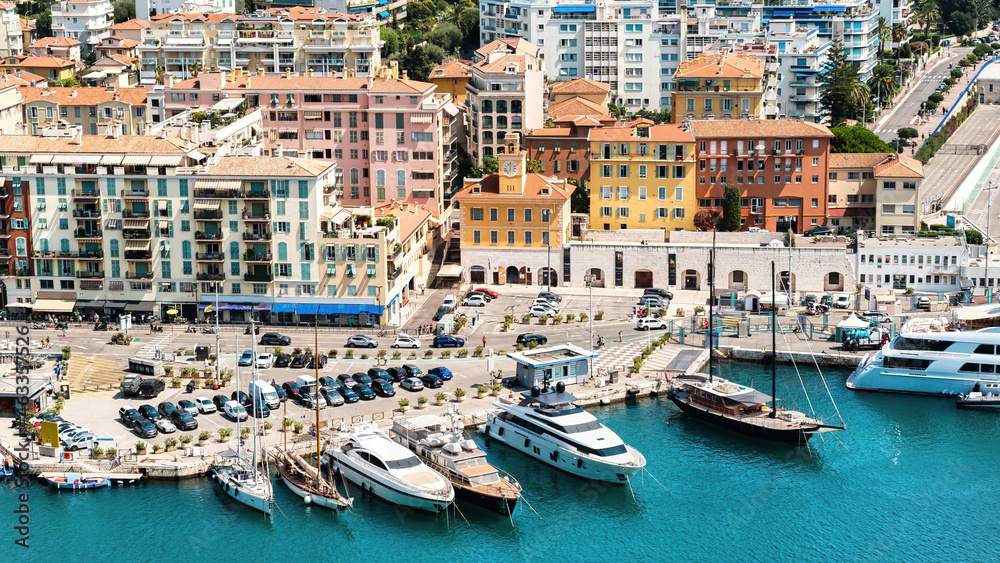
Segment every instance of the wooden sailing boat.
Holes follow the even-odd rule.
[[[776,303],[772,300],[772,350],[771,357],[772,379],[772,393],[770,397],[750,387],[742,385],[714,376],[713,343],[715,328],[713,323],[714,297],[714,269],[715,247],[713,235],[713,247],[710,254],[709,271],[710,302],[708,335],[709,361],[709,375],[695,374],[675,377],[667,395],[683,412],[696,418],[739,433],[765,440],[778,442],[803,447],[814,434],[835,430],[843,430],[844,427],[827,425],[800,412],[779,407],[776,395]],[[772,261],[772,296],[775,295],[775,267]]]
[[[341,496],[335,485],[322,476],[322,467],[319,402],[323,399],[318,390],[319,372],[319,362],[317,358],[314,362],[315,368],[315,379],[317,387],[314,393],[316,409],[316,447],[318,468],[313,467],[297,454],[287,449],[287,432],[285,432],[285,443],[283,449],[275,455],[276,463],[279,477],[291,491],[307,502],[330,508],[350,508],[353,504],[353,498]],[[314,329],[315,353],[319,355],[318,338],[318,322]]]

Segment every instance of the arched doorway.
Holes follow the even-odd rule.
[[[696,270],[690,269],[683,272],[683,288],[686,290],[700,290],[700,278],[699,274]]]
[[[545,267],[540,269],[539,274],[539,285],[547,285],[558,286],[558,273],[553,269]],[[551,273],[551,283],[548,278]]]
[[[747,290],[747,282],[748,276],[746,272],[741,270],[734,270],[729,275],[729,283],[728,288],[732,290]]]
[[[517,267],[513,266],[508,266],[505,271],[507,284],[517,284],[521,283],[520,279],[520,275]]]
[[[824,279],[824,291],[844,291],[844,276],[838,272],[829,272]]]
[[[777,290],[780,292],[795,291],[795,275],[791,274],[787,271],[783,271],[779,273],[776,281],[777,285]]]
[[[474,284],[481,284],[486,283],[486,271],[484,267],[480,266],[472,266],[470,269],[470,282]]]
[[[532,275],[530,269],[526,267],[521,267],[519,271],[520,281],[519,283],[526,285],[531,285],[532,281]]]
[[[647,269],[640,269],[635,271],[635,288],[653,288],[653,273]]]
[[[600,288],[605,288],[605,277],[602,269],[596,268],[590,268],[586,273],[586,275],[594,277],[591,283],[591,287]]]

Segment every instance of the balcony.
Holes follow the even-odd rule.
[[[72,197],[76,199],[96,199],[100,198],[101,194],[99,189],[93,188],[95,189],[72,189]]]
[[[244,282],[269,282],[273,281],[273,274],[249,274],[244,274]],[[198,275],[201,276],[201,274]]]
[[[123,238],[126,240],[142,240],[151,239],[151,230],[133,229],[123,229]]]
[[[262,213],[243,213],[242,217],[244,221],[270,221],[271,218],[269,212],[264,212]]]
[[[266,231],[267,232],[243,232],[243,241],[253,241],[266,242],[270,241],[272,236],[270,232]]]
[[[222,240],[223,236],[221,232],[209,233],[208,232],[196,231],[194,236],[195,240]]]
[[[149,219],[151,215],[150,210],[141,211],[137,211],[126,209],[122,211],[123,218],[145,219]]]
[[[72,213],[74,218],[89,219],[99,219],[101,216],[101,209],[74,209]]]
[[[104,254],[103,250],[97,250],[95,251],[81,251],[74,253],[69,253],[74,257],[81,260],[103,260]],[[51,252],[46,254],[52,254]]]
[[[102,239],[102,233],[101,229],[97,228],[98,229],[77,229],[75,232],[75,238],[80,239]]]
[[[104,271],[100,270],[76,270],[76,278],[93,279],[99,279],[104,278]]]
[[[153,279],[154,275],[153,272],[126,272],[126,279],[147,280]]]
[[[150,251],[142,250],[126,250],[124,253],[124,257],[126,260],[139,261],[152,261],[152,254]]]
[[[197,279],[201,281],[225,281],[225,273],[216,273],[198,272],[197,275]]]
[[[197,261],[208,261],[217,262],[225,260],[225,253],[219,252],[209,252],[207,253],[196,253],[195,257]]]
[[[194,198],[234,198],[239,197],[239,190],[228,188],[198,188],[194,190]]]
[[[239,193],[239,197],[246,199],[270,199],[271,195],[270,190],[244,190]]]
[[[243,256],[243,260],[247,262],[258,263],[268,263],[272,261],[272,254],[262,254],[250,252],[245,252]]]
[[[211,209],[206,209],[202,210],[200,209],[194,211],[194,218],[197,220],[219,220],[223,219],[223,212],[218,209],[213,210]]]
[[[148,199],[151,193],[147,190],[141,190],[125,189],[122,193],[122,197],[127,200],[132,199]]]

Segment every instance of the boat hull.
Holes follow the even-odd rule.
[[[807,428],[803,429],[783,429],[769,428],[748,423],[734,418],[726,417],[712,411],[692,405],[673,392],[668,392],[668,397],[686,414],[692,417],[734,432],[763,440],[798,446],[805,446],[814,432],[818,430],[818,426],[811,430]]]
[[[286,486],[292,492],[304,500],[308,499],[308,503],[323,507],[333,509],[343,508],[347,506],[341,499],[333,498],[314,493],[302,487],[282,471],[278,471],[279,478]]]
[[[249,490],[241,485],[234,477],[231,469],[224,467],[214,467],[215,476],[224,492],[239,503],[259,511],[267,515],[271,515],[273,507],[271,500],[265,496]]]
[[[474,490],[474,489],[462,487],[455,485],[456,499],[466,503],[472,504],[506,517],[511,516],[517,504],[519,496],[507,497],[485,494]]]
[[[354,465],[350,459],[342,459],[339,451],[332,459],[331,465],[335,472],[339,472],[349,481],[360,488],[365,492],[382,499],[389,503],[434,513],[438,513],[444,510],[451,504],[451,500],[445,500],[438,497],[413,491],[405,491],[393,486],[388,482],[377,475],[364,472]]]
[[[58,489],[77,490],[87,490],[110,486],[110,479],[105,477],[101,478],[91,478],[74,481],[70,481],[60,478],[54,478],[46,477],[45,480],[48,484]]]
[[[625,484],[642,469],[643,465],[626,466],[594,460],[593,458],[581,456],[570,450],[557,447],[552,444],[524,431],[494,415],[490,417],[485,427],[487,438],[497,440],[504,443],[518,451],[558,469],[585,479],[617,484]]]
[[[970,393],[979,380],[978,373],[976,378],[961,378],[957,373],[934,375],[924,372],[916,372],[912,373],[897,369],[887,369],[869,362],[858,367],[849,377],[846,383],[847,388],[854,390],[875,391],[925,395],[952,396]]]

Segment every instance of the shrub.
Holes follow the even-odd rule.
[[[177,388],[179,388],[181,384],[181,378],[177,377],[175,377],[171,379],[171,383],[172,387]]]
[[[283,347],[281,346],[276,346],[274,349],[275,356],[283,353]]]
[[[959,69],[952,69],[950,73],[950,78],[952,78],[956,80],[959,79],[963,76],[963,72]]]
[[[353,349],[349,349],[345,351],[344,358],[347,359],[353,359],[354,357],[354,351]]]
[[[417,358],[417,354],[416,351],[411,351],[408,356],[408,359],[415,359]]]
[[[300,421],[295,421],[293,424],[294,429],[297,433],[302,431],[304,427],[304,423]]]
[[[566,316],[566,318],[567,322],[571,322],[575,320],[576,316],[576,315],[572,313],[568,313]]]
[[[249,426],[242,426],[240,430],[241,436],[245,437],[250,435],[251,430]]]
[[[208,431],[202,431],[199,435],[199,441],[206,441],[210,439],[212,434]]]
[[[460,349],[458,352],[457,356],[460,358],[467,358],[470,352],[466,349]]]
[[[536,349],[539,345],[539,344],[537,340],[531,340],[528,345],[529,349]]]
[[[473,357],[482,357],[484,353],[484,347],[481,345],[477,345],[473,352]]]
[[[302,353],[302,349],[298,347],[297,347],[293,349],[293,355],[301,355]]]
[[[515,348],[517,352],[523,351],[525,347],[523,343],[517,343]]]
[[[491,389],[495,392],[499,392],[503,390],[503,385],[502,383],[499,383],[492,385]]]
[[[514,315],[510,314],[506,314],[504,317],[504,322],[507,323],[513,323],[515,319]]]
[[[508,352],[504,349],[500,349],[498,352],[498,355],[503,356],[505,356],[507,353]]]
[[[589,315],[585,312],[581,312],[579,316],[581,321],[586,321],[589,319]]]
[[[61,348],[62,358],[64,360],[66,360],[70,359],[71,355],[71,349],[69,346],[65,346]]]
[[[418,397],[417,401],[419,405],[425,405],[428,401],[427,397],[426,397],[422,395]]]
[[[180,443],[186,445],[192,442],[193,438],[192,435],[186,434],[179,436],[179,439]]]
[[[908,295],[912,295],[915,291],[913,287],[907,287],[905,290],[905,294]]]
[[[335,358],[336,358],[338,354],[338,350],[334,349],[330,349],[328,352],[328,357]]]
[[[362,353],[360,357],[360,359],[365,360],[369,358],[369,354],[365,353]]]
[[[158,444],[154,444],[152,447],[154,454],[158,453],[159,451],[163,449],[163,447]]]
[[[454,395],[457,397],[462,397],[466,396],[466,392],[464,388],[459,387],[454,391]]]
[[[397,360],[401,358],[401,352],[397,350],[393,352],[392,357],[393,360]]]
[[[552,320],[554,325],[556,325],[561,324],[563,320],[563,316],[561,315],[557,315],[552,318]]]
[[[135,449],[138,451],[147,450],[147,445],[145,442],[139,441],[135,443]]]
[[[531,315],[529,314],[522,314],[520,320],[520,324],[530,324],[531,319]]]
[[[104,449],[99,446],[95,446],[95,447],[91,449],[91,452],[94,457],[102,455],[105,453]],[[154,445],[154,449],[155,451],[155,447]]]
[[[117,454],[117,449],[112,447],[105,450],[105,454],[108,459],[115,459],[115,458]]]
[[[231,436],[232,434],[232,429],[230,428],[221,428],[218,432],[219,436],[222,438],[227,438]]]
[[[451,356],[451,351],[449,350],[442,350],[440,356],[443,359],[449,359]]]
[[[424,358],[426,359],[430,359],[432,358],[434,353],[433,350],[427,349],[429,350],[425,350],[424,354]]]
[[[490,389],[488,386],[484,385],[478,385],[477,384],[476,389],[478,395],[483,395],[488,394]]]
[[[264,429],[266,430],[270,430],[273,428],[273,424],[269,422],[265,421],[264,425]]]
[[[173,371],[173,366],[168,365],[164,365],[163,368],[165,376],[170,377]]]
[[[401,407],[407,407],[410,405],[410,401],[406,398],[401,398],[403,399],[399,399],[398,404]]]
[[[705,312],[705,307],[699,305],[694,308],[694,312],[696,316],[697,315]]]
[[[177,439],[173,438],[167,438],[164,443],[166,447],[175,447],[178,443]]]
[[[435,394],[435,399],[439,401],[444,401],[447,397],[446,393],[440,391]]]

